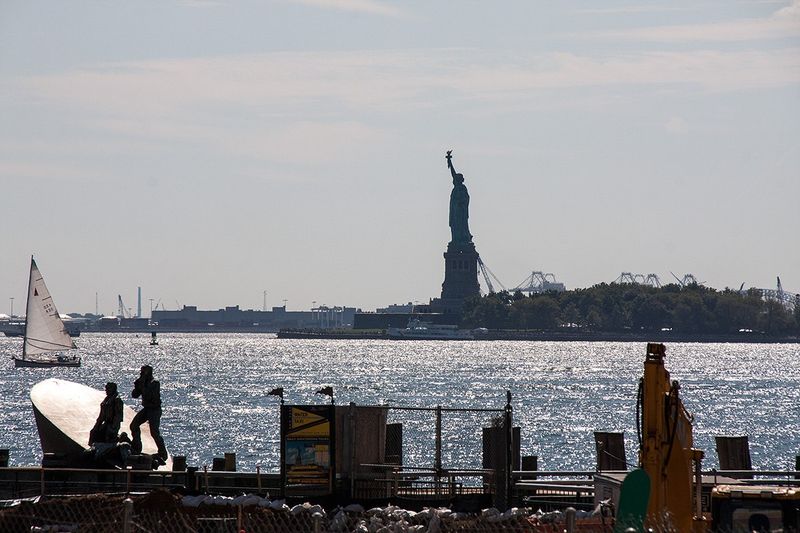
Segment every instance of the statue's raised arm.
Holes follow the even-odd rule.
[[[455,181],[457,174],[452,163],[452,150],[448,150],[446,153],[446,158],[448,167],[451,171],[451,175]]]

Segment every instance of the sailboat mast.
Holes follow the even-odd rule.
[[[30,306],[31,300],[31,289],[33,281],[32,277],[33,275],[33,271],[35,267],[35,263],[33,255],[31,257],[31,264],[30,268],[28,289],[26,301],[26,316],[25,331],[23,337],[23,348],[22,359],[24,360],[26,356],[27,336],[28,332],[27,323],[29,315]]]

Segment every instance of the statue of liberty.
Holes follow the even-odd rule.
[[[466,187],[464,184],[464,178],[462,174],[456,172],[452,163],[452,150],[448,150],[446,155],[447,163],[452,175],[453,181],[453,189],[450,196],[449,215],[449,224],[451,231],[451,243],[456,244],[467,244],[472,242],[472,236],[469,231],[468,225],[469,211],[469,195]]]

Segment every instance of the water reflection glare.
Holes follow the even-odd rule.
[[[644,357],[644,343],[317,341],[280,340],[268,335],[159,334],[160,345],[151,348],[147,334],[86,334],[79,338],[85,365],[77,369],[13,369],[9,358],[20,350],[20,339],[0,337],[0,353],[10,365],[0,378],[2,447],[11,447],[12,464],[35,464],[42,459],[28,395],[33,384],[48,377],[61,377],[102,389],[106,381],[116,381],[127,403],[138,408],[129,391],[142,363],[151,364],[161,382],[165,407],[161,426],[171,452],[188,455],[189,464],[205,464],[226,451],[237,451],[241,468],[278,468],[278,399],[266,395],[273,387],[284,386],[286,403],[318,403],[327,399],[313,393],[323,385],[333,385],[337,405],[387,403],[396,406],[503,408],[506,388],[512,390],[515,424],[522,427],[522,454],[538,455],[541,469],[590,469],[594,467],[593,430],[625,431],[628,462],[635,462],[635,395]],[[792,466],[800,443],[800,411],[796,394],[800,384],[800,350],[797,345],[668,344],[666,364],[674,379],[681,380],[684,403],[695,416],[696,445],[708,451],[705,466],[715,466],[713,435],[749,435],[755,468],[786,468]],[[480,463],[480,427],[489,426],[491,414],[444,413],[444,467],[478,467]],[[430,466],[433,460],[434,420],[432,412],[390,411],[390,420],[404,422],[404,456],[408,465]]]

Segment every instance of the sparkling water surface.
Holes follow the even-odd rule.
[[[10,357],[21,352],[22,339],[0,337],[0,352],[7,370],[0,375],[0,448],[10,448],[12,465],[33,465],[42,457],[29,397],[30,388],[40,380],[53,377],[79,382],[101,390],[107,381],[117,381],[125,402],[137,410],[140,404],[129,395],[141,365],[150,364],[161,383],[163,407],[162,432],[171,454],[186,455],[190,465],[210,464],[213,457],[234,451],[241,470],[279,469],[279,399],[266,394],[274,387],[284,386],[287,404],[325,403],[328,397],[313,394],[324,385],[333,385],[337,404],[382,405],[397,407],[504,408],[506,390],[513,392],[514,424],[521,427],[522,454],[538,455],[540,470],[591,470],[596,463],[592,431],[625,431],[628,463],[635,463],[637,445],[635,411],[637,385],[643,371],[645,343],[561,342],[314,340],[290,340],[262,334],[161,334],[154,348],[147,334],[83,334],[77,341],[84,359],[82,368],[31,369],[14,367]],[[714,435],[749,435],[754,469],[794,469],[794,456],[800,453],[800,344],[707,344],[675,343],[667,346],[666,365],[673,379],[680,380],[682,400],[694,417],[695,446],[707,450],[704,468],[717,467]],[[480,468],[481,459],[481,428],[491,426],[491,412],[444,412],[442,426],[444,468]],[[435,424],[433,411],[389,410],[389,421],[404,423],[404,464],[427,467],[433,465]]]

